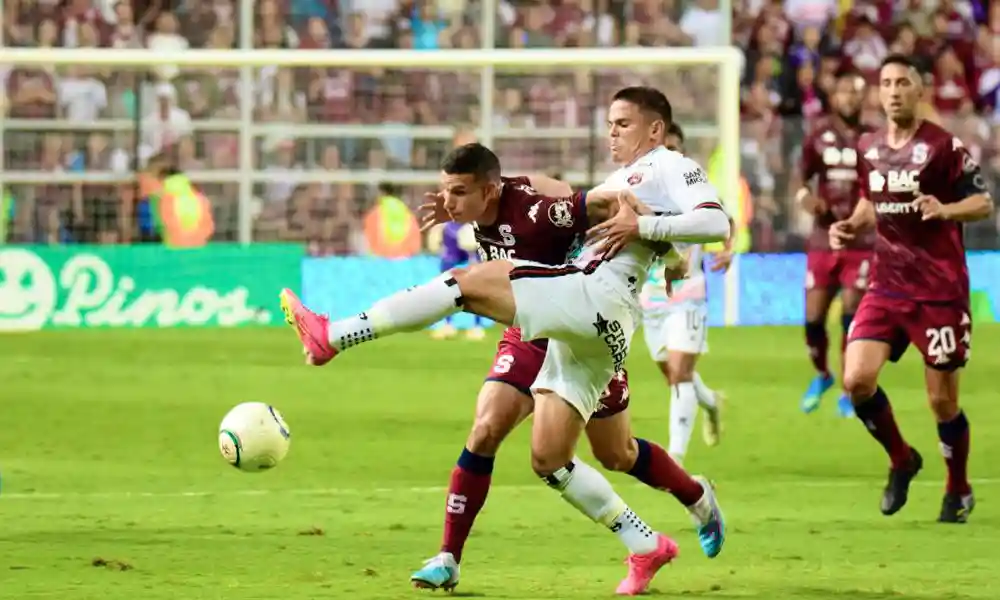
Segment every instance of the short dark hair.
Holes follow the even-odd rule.
[[[445,173],[451,175],[473,175],[477,181],[495,181],[499,179],[501,174],[501,167],[499,159],[493,151],[478,142],[474,142],[456,147],[446,155],[441,164],[441,170]]]
[[[377,188],[378,192],[382,195],[393,196],[399,195],[400,191],[401,191],[399,186],[389,182],[379,182]]]
[[[913,69],[918,72],[920,71],[918,64],[910,56],[899,53],[894,53],[887,56],[881,63],[880,68],[881,69],[889,65],[898,65]]]
[[[683,144],[685,140],[685,136],[683,131],[681,127],[675,122],[670,122],[667,128],[667,135],[675,137]]]
[[[613,95],[613,101],[622,100],[633,104],[645,111],[651,112],[664,121],[665,125],[669,127],[673,122],[671,104],[665,95],[656,88],[645,86],[632,86],[621,89]]]

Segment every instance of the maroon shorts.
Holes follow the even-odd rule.
[[[505,332],[504,338],[499,342],[493,364],[485,381],[495,381],[507,384],[530,396],[532,386],[542,366],[546,352],[546,340],[538,340],[528,342],[514,339]],[[593,414],[593,418],[605,418],[627,410],[629,399],[627,373],[623,371],[613,378],[601,399],[601,408]]]
[[[807,253],[807,270],[805,286],[806,290],[815,289],[855,289],[863,291],[867,288],[872,252],[868,250],[849,249],[837,251],[816,251]]]
[[[875,340],[888,343],[891,347],[890,360],[894,363],[901,358],[910,343],[919,349],[927,366],[939,370],[950,371],[964,366],[969,358],[972,326],[968,302],[921,302],[869,293],[863,297],[851,325],[848,336],[850,341],[861,340]]]

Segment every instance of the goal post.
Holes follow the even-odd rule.
[[[705,92],[697,92],[692,106],[704,117],[690,120],[674,107],[678,123],[719,161],[716,183],[725,202],[736,202],[740,177],[739,84],[743,58],[737,48],[727,48],[522,49],[417,51],[411,50],[191,50],[173,53],[134,49],[44,49],[0,48],[0,62],[12,69],[58,69],[76,66],[113,71],[155,72],[224,69],[238,73],[240,90],[253,90],[259,71],[268,68],[312,70],[325,68],[384,73],[391,70],[405,74],[427,71],[477,78],[475,91],[454,100],[468,104],[466,121],[477,138],[496,148],[508,171],[518,172],[516,154],[533,145],[559,145],[550,162],[568,182],[583,187],[610,170],[604,150],[597,151],[604,124],[598,112],[608,105],[608,81],[659,86],[671,99],[675,93],[693,93],[684,87],[694,78]],[[361,123],[342,120],[333,123],[310,118],[296,124],[256,119],[253,93],[239,93],[238,108],[225,118],[192,119],[191,129],[202,132],[237,132],[239,140],[233,165],[189,172],[194,183],[215,184],[235,191],[238,217],[233,238],[246,244],[254,240],[255,203],[274,174],[261,166],[257,157],[262,138],[289,133],[305,139],[323,137],[340,139],[430,140],[446,148],[463,123],[446,121],[413,125],[401,118]],[[99,170],[41,172],[20,167],[9,159],[19,151],[10,143],[31,132],[119,131],[142,127],[142,119],[104,118],[88,123],[10,117],[0,120],[0,192],[11,186],[72,185],[101,185],[122,183],[132,175]],[[301,184],[376,186],[383,181],[400,186],[433,186],[438,179],[436,164],[388,164],[381,168],[356,165],[334,168],[317,163],[306,168],[282,173],[282,178]],[[497,117],[498,81],[511,74],[532,78],[540,88],[549,83],[579,97],[578,85],[589,89],[590,103],[540,94],[534,101],[551,103],[547,110],[557,122],[504,123]],[[562,123],[558,115],[561,101],[583,113],[580,123]],[[401,78],[402,85],[420,87],[420,81]],[[442,101],[448,101],[450,89],[444,89]],[[408,89],[411,98],[422,90]],[[694,153],[703,164],[708,157]]]

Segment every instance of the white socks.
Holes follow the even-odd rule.
[[[693,383],[695,387],[697,395],[698,403],[702,406],[708,409],[712,409],[716,408],[716,399],[715,392],[704,383],[697,371],[695,371],[693,375]]]
[[[571,463],[545,479],[550,486],[560,491],[563,498],[592,520],[605,526],[615,533],[632,554],[647,554],[657,549],[658,541],[655,532],[629,508],[615,492],[604,476],[588,465],[575,458]]]
[[[675,459],[682,460],[688,448],[697,416],[699,398],[693,382],[684,382],[671,385],[672,393],[670,407],[669,436],[669,444],[668,453]]]
[[[461,310],[462,298],[460,289],[452,275],[446,272],[427,283],[394,294],[378,301],[365,313],[330,323],[328,333],[329,340],[332,346],[340,351],[377,338],[402,332],[410,332],[422,330],[434,323]]]

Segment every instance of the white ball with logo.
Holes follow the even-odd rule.
[[[287,454],[290,444],[290,430],[278,410],[268,404],[259,402],[249,402],[236,405],[223,419],[219,428],[219,448],[222,455],[231,465],[245,472],[259,472],[273,468],[279,464]]]

